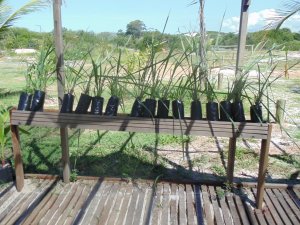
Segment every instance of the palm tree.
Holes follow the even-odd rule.
[[[15,11],[13,11],[11,7],[7,4],[6,0],[0,0],[0,34],[1,34],[7,30],[7,28],[11,27],[15,21],[21,17],[22,16],[28,14],[48,5],[48,1],[44,0],[31,0],[27,3]]]
[[[270,18],[272,21],[270,25],[270,27],[276,27],[276,29],[279,29],[285,21],[296,14],[300,13],[300,0],[286,0],[286,2],[284,5],[285,9],[276,11],[279,14],[272,18]]]

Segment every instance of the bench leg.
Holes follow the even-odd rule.
[[[12,142],[13,150],[15,165],[16,183],[16,187],[17,191],[21,191],[24,185],[24,174],[22,158],[21,151],[19,134],[19,130],[17,125],[11,125],[11,130]]]
[[[236,138],[234,137],[232,138],[230,138],[229,143],[228,161],[227,164],[227,180],[229,184],[231,184],[233,183],[234,171],[235,154],[236,150]]]
[[[269,127],[268,135],[267,139],[263,139],[261,142],[261,148],[259,165],[258,178],[257,190],[256,205],[258,209],[262,209],[263,199],[265,183],[265,178],[267,171],[268,163],[268,159],[269,149],[271,137],[272,126],[270,124]]]
[[[70,164],[69,153],[68,136],[68,132],[67,128],[60,128],[61,142],[62,154],[63,172],[63,180],[65,183],[69,183],[70,181]]]

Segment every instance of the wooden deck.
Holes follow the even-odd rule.
[[[143,181],[99,180],[82,180],[68,184],[58,181],[43,179],[26,179],[24,188],[21,192],[17,192],[13,184],[0,187],[0,224],[106,224],[110,225],[145,224],[250,224],[300,224],[300,188],[266,188],[265,193],[264,210],[258,210],[254,208],[254,195],[257,191],[253,188],[236,189],[233,194],[215,186],[183,184],[161,182],[156,185],[149,181]]]

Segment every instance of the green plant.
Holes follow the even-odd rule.
[[[217,165],[213,165],[211,168],[212,172],[219,176],[226,176],[226,172],[223,166]]]
[[[70,182],[76,182],[78,178],[78,170],[77,169],[73,169],[70,174]]]
[[[26,77],[27,88],[32,88],[36,90],[40,90],[45,91],[48,83],[53,77],[52,75],[55,73],[56,67],[54,51],[54,48],[52,44],[48,44],[38,52],[34,61],[28,61],[27,64],[27,79]]]
[[[176,100],[180,100],[182,101],[186,95],[189,90],[189,86],[190,82],[189,77],[179,76],[177,80],[175,82],[172,87],[171,94],[172,99]]]
[[[211,81],[208,79],[207,79],[205,92],[207,99],[208,102],[214,102],[216,100],[217,96],[215,92],[215,87],[216,83],[215,81]]]
[[[0,108],[0,140],[1,154],[2,166],[6,165],[5,164],[5,150],[7,143],[8,139],[9,139],[8,135],[10,130],[9,117],[10,119],[10,112],[11,107],[6,108],[1,105]]]
[[[86,73],[85,67],[87,58],[87,54],[86,54],[79,60],[75,60],[71,62],[72,63],[66,65],[65,80],[65,87],[68,93],[73,94],[75,90],[74,90],[77,85],[84,83],[83,78]]]

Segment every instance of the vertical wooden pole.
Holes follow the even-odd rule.
[[[238,73],[242,65],[245,51],[246,39],[247,33],[248,15],[248,9],[250,5],[251,1],[252,0],[242,0],[241,3],[240,23],[239,28],[239,38],[237,54],[236,65],[236,73]]]
[[[10,126],[11,132],[12,142],[14,159],[15,163],[16,184],[16,187],[17,191],[21,191],[24,185],[24,175],[23,164],[22,160],[20,143],[19,130],[17,125],[12,125]]]
[[[54,0],[53,3],[54,30],[55,47],[57,60],[56,70],[57,72],[57,86],[58,90],[59,110],[61,107],[62,101],[64,93],[64,85],[65,81],[64,76],[64,67],[63,44],[62,30],[61,11],[61,4],[62,4],[61,0]],[[67,128],[60,128],[61,143],[62,151],[63,174],[63,178],[64,182],[69,182],[70,178],[70,166],[69,153],[68,136],[68,132]]]
[[[227,180],[229,184],[231,184],[233,183],[234,173],[235,154],[236,150],[236,139],[237,138],[234,137],[230,138],[229,143],[228,161],[227,164]]]
[[[271,138],[272,126],[273,125],[269,124],[268,129],[268,134],[267,139],[263,139],[261,142],[261,148],[259,164],[258,179],[257,189],[257,193],[256,204],[258,209],[262,209],[263,198],[264,192],[265,182],[265,178],[267,171],[268,163],[268,159],[269,149]]]
[[[220,73],[219,71],[218,76],[218,90],[221,90],[223,87],[223,73]]]

